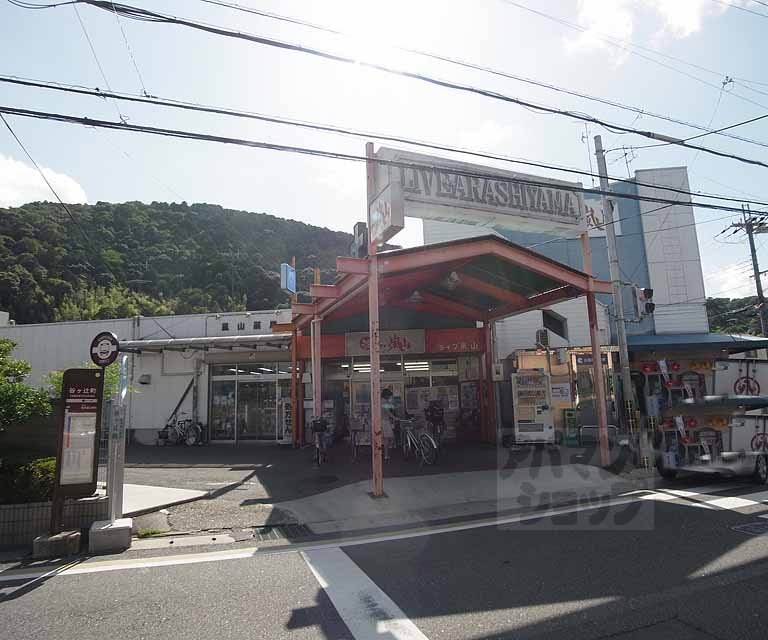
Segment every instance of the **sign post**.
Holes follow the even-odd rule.
[[[121,436],[121,407],[124,393],[120,395],[117,406],[113,406],[110,421],[107,476],[107,491],[109,502],[110,522],[121,516],[122,504],[122,465],[119,461],[120,455],[118,440]],[[102,332],[93,339],[90,350],[92,362],[101,368],[103,381],[105,369],[117,360],[119,353],[119,342],[116,336],[110,332]],[[124,375],[124,369],[127,373],[127,356],[123,355],[123,359],[121,363],[121,392],[123,392],[123,380],[125,377],[127,391],[127,375]]]
[[[98,459],[98,447],[101,422],[104,372],[97,369],[69,369],[64,372],[62,383],[63,408],[59,427],[54,495],[50,523],[51,534],[58,534],[62,529],[64,499],[86,497],[95,494],[97,483]]]

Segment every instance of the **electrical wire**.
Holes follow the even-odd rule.
[[[319,157],[357,162],[368,162],[372,160],[366,156],[288,145],[179,130],[100,120],[54,113],[0,106],[0,113],[25,117],[96,127],[128,131],[175,138],[212,142]],[[456,166],[405,162],[375,158],[374,162],[381,165],[414,170],[428,169],[433,170],[443,170],[457,176],[494,180],[513,181],[520,184],[544,188],[553,188],[553,182],[537,180],[527,177],[503,175],[463,169]],[[652,196],[646,196],[624,193],[619,196],[624,199],[676,205],[682,204],[705,209],[742,213],[742,209],[723,205],[699,202],[685,202]],[[566,187],[570,192],[617,197],[614,192],[574,185]]]
[[[712,2],[741,11],[757,16],[764,18],[768,18],[768,15],[761,13],[745,7],[721,0],[712,0]]]
[[[141,88],[144,95],[148,95],[144,81],[131,47],[126,33],[119,16],[115,10],[114,14],[118,25],[122,34],[125,45],[131,61],[135,70]]]
[[[633,126],[639,117],[646,116],[697,129],[703,131],[707,131],[706,127],[669,116],[616,101],[565,88],[549,83],[518,75],[468,61],[413,48],[393,45],[388,45],[388,48],[478,71],[524,83],[635,113],[637,116],[630,126]],[[303,20],[243,6],[233,2],[226,2],[222,0],[199,0],[202,2],[244,12],[266,18],[298,25],[346,38],[355,38],[354,34],[327,27]],[[768,148],[768,143],[744,137],[731,134],[722,133],[723,136]],[[724,130],[707,132],[720,134]]]
[[[88,45],[94,61],[103,80],[107,89],[111,91],[111,87],[97,54],[94,46],[79,12],[76,4],[72,4],[77,19]],[[119,106],[114,102],[112,102],[118,116],[121,121],[127,121],[127,120],[120,110]]]
[[[425,141],[390,135],[361,131],[324,124],[282,118],[275,116],[256,113],[170,99],[163,99],[154,95],[141,96],[110,91],[106,92],[97,88],[90,89],[78,86],[0,75],[0,82],[81,95],[112,99],[172,108],[250,119],[271,123],[299,127],[324,132],[363,138],[380,140],[405,144],[477,157],[592,177],[600,177],[596,173],[575,168],[532,161]],[[768,202],[738,198],[672,188],[664,188],[666,190],[688,196],[695,196],[728,201],[768,206]],[[640,182],[635,179],[607,176],[609,180],[657,189],[657,185]]]
[[[716,156],[739,161],[748,164],[768,168],[768,164],[758,160],[687,143],[662,134],[630,128],[608,122],[590,115],[535,103],[491,90],[463,84],[418,73],[399,69],[376,63],[362,61],[314,48],[189,20],[175,17],[127,5],[100,0],[69,0],[56,4],[38,6],[52,7],[75,3],[85,4],[108,11],[114,11],[127,18],[143,21],[178,25],[225,37],[309,55],[332,61],[363,67],[445,88],[481,96],[513,104],[549,114],[562,116],[599,125],[609,130],[636,134],[650,139],[671,142],[687,148],[697,149]],[[19,0],[8,0],[20,7],[25,4]]]
[[[582,33],[590,32],[593,37],[641,58],[687,77],[712,88],[719,89],[717,85],[641,53],[635,49],[647,52],[722,78],[730,78],[740,81],[740,85],[749,91],[756,91],[743,83],[756,84],[762,83],[720,72],[682,59],[630,41],[617,38],[600,33],[596,33],[580,25],[527,6],[511,0],[498,0],[503,3],[536,15]],[[764,105],[745,96],[731,92],[731,95],[751,104],[764,108],[768,108]]]

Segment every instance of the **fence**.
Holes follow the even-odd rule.
[[[52,502],[37,502],[20,504],[0,505],[0,546],[12,546],[31,545],[35,537],[45,534],[49,531]],[[64,530],[88,530],[94,521],[108,519],[109,515],[107,496],[102,495],[76,500],[66,500],[64,505],[63,518]]]

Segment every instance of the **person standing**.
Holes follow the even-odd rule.
[[[394,443],[394,432],[396,416],[395,415],[395,406],[393,400],[393,392],[389,389],[384,388],[381,393],[381,416],[382,432],[384,451],[384,459],[389,460],[390,456],[389,452]]]

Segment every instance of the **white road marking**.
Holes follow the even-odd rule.
[[[726,510],[735,510],[740,508],[753,506],[761,504],[752,500],[739,497],[724,497],[715,500],[707,501],[707,505]]]
[[[302,552],[303,558],[356,640],[378,640],[383,637],[399,640],[429,640],[386,593],[382,590],[338,547]]]

